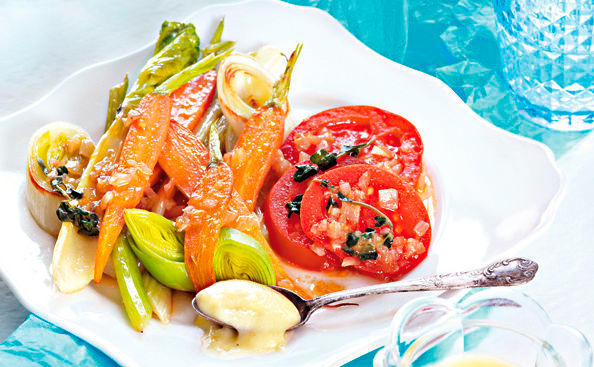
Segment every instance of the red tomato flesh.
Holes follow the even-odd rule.
[[[276,253],[288,261],[298,266],[312,270],[329,270],[339,268],[340,262],[338,258],[320,246],[317,250],[322,255],[312,251],[313,241],[303,233],[299,214],[293,214],[288,218],[288,209],[284,206],[298,195],[303,195],[313,177],[300,183],[294,181],[293,176],[297,168],[290,167],[275,184],[270,191],[264,206],[264,218],[271,244]],[[362,163],[358,159],[346,156],[338,160],[337,167]],[[310,162],[302,162],[305,164]]]
[[[341,259],[343,266],[351,266],[359,272],[384,280],[396,280],[411,270],[426,257],[431,238],[430,219],[422,201],[413,189],[388,170],[364,164],[357,164],[333,169],[317,177],[316,181],[312,181],[303,196],[300,213],[301,226],[307,236],[317,245],[321,246]],[[390,218],[394,226],[394,239],[390,248],[384,245],[378,233],[375,248],[377,252],[377,260],[362,260],[346,253],[343,249],[349,232],[359,231],[364,232],[366,228],[374,228],[377,213],[370,209],[341,201],[325,187],[321,186],[317,180],[325,179],[349,198],[372,205]],[[328,200],[332,196],[337,204],[327,210]],[[376,230],[386,234],[390,229],[385,225]]]
[[[416,185],[422,170],[423,143],[415,126],[403,117],[375,107],[367,106],[346,106],[326,110],[310,117],[299,124],[288,136],[281,149],[285,159],[295,165],[300,159],[300,152],[304,152],[310,155],[316,151],[323,148],[330,152],[340,150],[343,145],[354,145],[363,143],[374,137],[374,143],[362,151],[358,158],[363,162],[390,170],[412,188]]]

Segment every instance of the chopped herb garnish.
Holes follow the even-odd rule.
[[[377,221],[376,222],[374,226],[377,228],[381,227],[386,224],[386,218],[383,216],[376,216],[373,218]]]
[[[376,231],[372,232],[370,232],[366,231],[361,234],[361,236],[362,238],[367,239],[372,239],[373,235],[375,232]]]
[[[329,181],[324,179],[321,179],[317,182],[319,182],[320,186],[328,188],[335,188],[335,186],[331,184],[330,183]]]
[[[393,222],[383,212],[371,205],[366,203],[353,200],[344,194],[334,185],[325,179],[314,179],[320,186],[328,189],[337,196],[338,200],[367,208],[376,212],[378,215],[374,217],[375,221],[374,228],[365,228],[364,232],[348,232],[345,245],[341,249],[350,256],[358,256],[361,261],[377,259],[378,255],[375,245],[372,241],[375,234],[380,235],[377,229],[387,224],[391,230],[384,235],[382,244],[388,248],[391,248],[393,241]],[[327,210],[336,203],[331,195],[325,209]]]
[[[378,256],[378,254],[376,250],[364,253],[359,253],[359,255],[358,256],[361,261],[370,260],[376,260]]]
[[[321,149],[316,152],[310,156],[310,161],[318,166],[319,170],[325,171],[331,168],[337,164],[337,160],[340,154],[334,153],[328,153],[325,149]]]
[[[90,236],[97,236],[99,233],[99,218],[95,213],[88,211],[79,206],[72,206],[66,201],[62,201],[56,212],[59,220],[63,222],[72,222],[74,226],[79,228],[78,232]]]
[[[351,256],[355,256],[357,254],[355,250],[347,246],[343,246],[342,249],[345,253]]]
[[[385,238],[383,244],[385,246],[390,249],[393,243],[393,238],[391,234],[388,234]]]
[[[306,164],[302,165],[297,165],[295,166],[297,169],[293,176],[293,180],[296,182],[302,182],[311,177],[315,175],[318,171],[318,169],[312,165]]]
[[[353,232],[349,232],[347,235],[346,246],[350,248],[354,247],[359,242],[360,238],[357,234]]]
[[[306,164],[302,165],[296,165],[297,170],[293,177],[295,182],[301,182],[321,171],[325,171],[335,166],[339,158],[346,155],[350,155],[354,157],[357,157],[363,149],[371,144],[375,140],[371,138],[368,142],[352,146],[346,145],[341,148],[340,152],[329,152],[325,149],[321,149],[317,151],[310,156],[310,161],[313,165]]]
[[[326,211],[328,211],[331,207],[335,206],[334,207],[338,206],[338,203],[331,197],[329,197],[326,207]]]
[[[83,193],[72,188],[68,188],[67,190],[68,196],[69,196],[73,199],[80,199],[83,197]]]
[[[356,157],[361,153],[361,151],[371,144],[374,140],[375,139],[372,139],[368,141],[368,142],[352,146],[346,145],[341,148],[340,155],[347,154]]]
[[[285,204],[285,206],[288,210],[288,216],[286,217],[290,218],[292,214],[296,214],[299,215],[303,196],[303,194],[294,197],[292,201]]]
[[[69,173],[69,172],[66,166],[61,166],[57,168],[57,172],[58,176],[61,176]]]
[[[46,176],[49,174],[49,171],[41,158],[37,157],[37,162],[38,164],[41,168],[43,172]]]

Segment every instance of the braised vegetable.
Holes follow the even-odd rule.
[[[179,73],[187,67],[195,63],[199,54],[198,47],[200,43],[199,39],[192,24],[186,24],[184,28],[180,30],[176,37],[148,60],[128,94],[124,106],[124,116],[126,111],[132,109],[138,105],[143,97],[148,94],[153,92],[155,88],[173,76]],[[197,75],[193,75],[189,80]]]
[[[184,291],[192,291],[194,288],[190,280],[184,261],[175,261],[168,258],[159,256],[154,252],[154,248],[145,246],[141,247],[136,244],[132,237],[129,239],[129,243],[133,251],[148,272],[161,283],[169,288]],[[179,246],[184,246],[180,242]]]
[[[125,209],[124,214],[125,222],[129,232],[137,246],[144,249],[148,249],[158,256],[173,261],[183,261],[184,257],[183,250],[183,234],[175,230],[174,223],[170,220],[158,214],[146,210],[138,209]]]
[[[105,131],[107,131],[113,122],[119,109],[124,101],[128,87],[129,82],[128,80],[128,76],[126,75],[122,83],[117,84],[109,90],[108,105],[106,120],[105,125]]]
[[[241,134],[247,121],[256,111],[259,107],[263,107],[271,97],[275,83],[280,76],[274,72],[281,65],[281,75],[286,65],[286,59],[278,49],[266,45],[253,56],[244,54],[236,53],[226,58],[220,65],[217,80],[218,101],[227,120],[236,135]],[[288,102],[284,100],[283,109],[288,110]]]
[[[168,324],[170,320],[172,312],[172,293],[171,289],[163,285],[156,280],[148,273],[144,273],[142,276],[143,284],[146,291],[148,300],[152,308],[153,312],[162,323]]]
[[[206,165],[209,159],[208,151],[200,141],[187,129],[173,121],[170,125],[170,131],[158,163],[168,175],[173,178],[178,188],[187,196],[191,196],[193,188],[197,186],[203,176]],[[270,257],[277,280],[277,285],[292,289],[304,297],[311,297],[310,292],[297,285],[285,271],[283,265],[269,245],[268,241],[261,232],[261,223],[256,214],[249,210],[241,197],[234,191],[228,204],[224,225],[238,230],[252,237],[262,245]]]
[[[95,192],[97,176],[110,173],[110,171],[104,172],[103,168],[113,166],[117,161],[129,126],[123,122],[127,112],[135,106],[145,94],[153,90],[156,85],[177,73],[196,60],[199,41],[192,25],[170,27],[166,26],[162,30],[161,35],[153,56],[140,71],[138,79],[129,93],[127,98],[114,122],[102,137],[97,145],[81,178],[77,190],[83,192],[89,192],[80,204],[86,206],[96,200],[102,199]],[[72,292],[82,289],[94,276],[93,264],[95,257],[96,247],[95,242],[78,233],[75,227],[68,223],[63,223],[54,250],[52,265],[52,271],[57,288],[63,292]]]
[[[216,281],[213,265],[213,259],[220,230],[223,225],[223,220],[233,187],[233,175],[231,170],[223,160],[220,151],[220,145],[215,129],[211,128],[209,139],[210,162],[200,181],[194,190],[188,202],[188,206],[184,211],[184,215],[181,221],[181,225],[185,231],[185,240],[184,247],[186,268],[196,291],[206,288]]]
[[[150,94],[145,96],[136,110],[129,114],[128,119],[131,125],[125,139],[119,159],[114,171],[109,180],[113,188],[104,195],[111,197],[107,202],[107,207],[103,218],[99,235],[95,264],[94,278],[95,282],[100,282],[104,268],[112,248],[124,225],[124,209],[136,207],[139,203],[158,158],[166,138],[170,119],[170,101],[168,96]]]
[[[259,108],[247,121],[244,129],[239,137],[234,150],[225,155],[225,160],[232,169],[234,177],[234,188],[244,200],[250,211],[254,209],[257,197],[261,189],[265,179],[271,167],[284,136],[284,125],[287,112],[286,105],[291,76],[296,61],[303,46],[298,45],[289,60],[283,77],[275,84],[271,97],[264,107]]]
[[[89,136],[84,130],[76,126],[63,122],[54,122],[42,127],[35,132],[29,142],[27,158],[27,180],[26,195],[27,205],[35,221],[45,230],[54,236],[58,234],[61,224],[56,216],[56,212],[62,200],[71,199],[78,199],[82,198],[82,193],[76,190],[79,180],[92,152],[94,145]]]
[[[114,249],[112,257],[116,278],[120,291],[126,312],[133,327],[138,331],[142,331],[148,323],[152,316],[153,311],[143,284],[142,276],[138,267],[137,260],[129,246],[126,235],[121,235],[117,240]]]
[[[243,233],[232,228],[224,227],[220,232],[217,245],[213,259],[213,264],[215,276],[217,281],[232,279],[244,279],[268,285],[276,285],[276,280],[275,275],[270,258],[260,243],[253,238]]]

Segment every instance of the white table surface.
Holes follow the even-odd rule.
[[[0,99],[0,117],[13,113],[44,96],[57,84],[73,72],[87,65],[115,58],[144,46],[154,39],[163,19],[181,20],[194,11],[201,2],[185,0],[159,1],[136,1],[96,0],[80,2],[57,0],[51,2],[35,0],[0,0]],[[566,324],[580,329],[590,340],[594,339],[594,135],[592,133],[557,161],[566,179],[566,188],[553,223],[524,250],[519,255],[531,258],[539,263],[540,269],[535,280],[521,289],[534,298],[547,310],[554,322]],[[5,339],[24,319],[27,313],[0,279],[0,341]]]

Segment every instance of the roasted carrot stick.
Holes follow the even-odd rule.
[[[234,188],[244,200],[249,210],[253,210],[259,193],[271,168],[278,150],[282,143],[284,135],[284,125],[287,112],[284,108],[287,97],[292,72],[297,58],[301,50],[301,45],[298,45],[288,61],[286,70],[281,78],[274,86],[271,99],[262,107],[258,108],[254,114],[248,119],[243,130],[238,139],[234,149],[225,155],[225,160],[231,168],[235,177]]]
[[[167,134],[170,118],[170,98],[164,95],[151,94],[144,96],[137,108],[129,113],[128,118],[131,125],[127,134],[116,166],[109,180],[112,189],[105,194],[109,199],[100,230],[95,260],[94,279],[97,283],[101,281],[103,271],[116,241],[124,225],[123,211],[127,208],[134,208],[140,201],[151,176]]]
[[[169,132],[158,161],[160,166],[165,172],[170,177],[175,181],[177,187],[189,198],[202,178],[209,160],[209,154],[207,149],[191,131],[179,124],[172,121],[169,127]]]
[[[200,141],[189,130],[178,124],[172,122],[167,140],[163,148],[159,161],[160,165],[164,170],[175,182],[177,186],[186,196],[190,197],[193,190],[202,179],[206,165],[209,159],[208,151]],[[234,228],[251,236],[261,243],[271,259],[277,280],[278,285],[294,290],[307,299],[311,294],[297,285],[286,272],[282,264],[270,246],[267,240],[261,231],[261,225],[258,218],[247,206],[238,193],[234,191],[229,202],[223,225]]]
[[[197,292],[213,284],[216,280],[213,265],[213,259],[219,235],[233,188],[233,178],[231,170],[222,158],[218,136],[214,127],[212,127],[209,140],[210,162],[200,181],[194,190],[188,202],[188,206],[184,211],[183,222],[187,223],[185,230],[184,255],[186,267],[190,278]]]
[[[216,70],[211,70],[191,80],[180,87],[172,93],[170,97],[172,106],[171,111],[171,120],[176,122],[184,126],[190,130],[192,130],[197,126],[213,98],[216,88]]]

